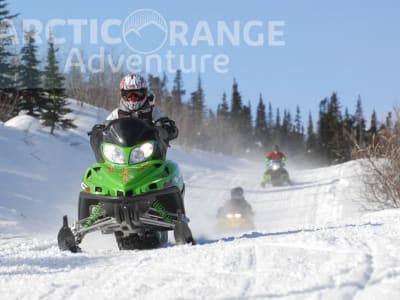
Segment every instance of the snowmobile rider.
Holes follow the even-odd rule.
[[[287,159],[285,155],[281,152],[280,153],[279,146],[277,145],[275,145],[272,151],[266,155],[266,163],[267,163],[271,160],[279,160],[283,162],[285,162]]]
[[[265,187],[265,183],[270,183],[274,186],[279,185],[290,184],[289,175],[287,171],[284,167],[287,159],[285,155],[279,150],[279,146],[275,145],[272,151],[266,155],[265,161],[265,165],[266,171],[264,172],[263,181],[260,186]]]
[[[217,215],[218,218],[223,212],[224,208],[235,208],[240,210],[245,215],[254,215],[251,205],[247,202],[244,196],[244,192],[242,187],[236,187],[231,190],[230,195],[231,193],[231,198],[225,203],[223,207],[219,208]]]
[[[150,124],[165,130],[160,130],[160,137],[167,142],[178,137],[178,129],[176,126],[174,121],[163,115],[157,107],[155,107],[155,102],[154,95],[148,93],[147,85],[146,81],[142,75],[134,73],[130,73],[123,78],[120,83],[120,99],[119,106],[112,111],[106,119],[106,123],[115,119],[129,117],[135,117],[146,121]]]

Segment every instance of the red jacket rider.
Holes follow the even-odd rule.
[[[280,160],[284,161],[286,160],[286,156],[281,152],[279,151],[279,147],[280,146],[276,145],[274,146],[274,150],[266,155],[266,159],[271,160]]]

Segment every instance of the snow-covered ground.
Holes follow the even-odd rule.
[[[365,212],[369,205],[362,197],[361,170],[356,161],[327,168],[296,171],[287,163],[294,185],[289,187],[259,188],[264,164],[196,151],[188,151],[173,145],[168,156],[180,164],[186,184],[186,211],[191,220],[191,227],[198,244],[194,246],[175,246],[172,236],[168,246],[156,250],[136,251],[118,251],[113,236],[94,233],[88,236],[81,245],[84,251],[78,254],[59,252],[56,242],[56,236],[61,224],[62,215],[68,214],[72,220],[76,215],[81,176],[86,167],[94,161],[86,133],[92,125],[103,120],[108,112],[72,101],[73,115],[80,128],[52,136],[44,132],[36,121],[28,117],[19,117],[0,126],[0,299],[267,299],[400,299],[400,212],[396,210]],[[230,188],[241,185],[255,213],[255,231],[221,236],[214,233],[215,217],[218,207],[228,198]]]

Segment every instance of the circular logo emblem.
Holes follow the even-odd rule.
[[[148,54],[158,51],[165,43],[168,36],[168,26],[166,21],[163,16],[156,11],[151,9],[140,9],[131,13],[124,21],[122,28],[122,33],[124,41],[129,48],[134,51],[141,54]]]

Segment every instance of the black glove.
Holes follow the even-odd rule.
[[[174,121],[166,117],[165,117],[156,121],[155,126],[159,128],[159,133],[161,138],[167,141],[169,141],[176,138],[177,137],[179,132],[177,127],[176,126]]]
[[[148,101],[150,102],[154,102],[155,98],[153,94],[149,94],[147,98]]]

